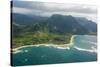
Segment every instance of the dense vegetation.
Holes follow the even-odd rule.
[[[66,16],[58,14],[55,14],[49,17],[34,16],[30,17],[32,16],[28,16],[20,14],[13,14],[12,21],[15,21],[13,22],[12,23],[12,46],[15,47],[21,46],[24,45],[41,44],[48,43],[59,44],[57,45],[68,43],[70,42],[70,39],[72,35],[97,35],[97,24],[92,21],[89,20],[85,18],[76,17],[70,16],[72,15]]]
[[[37,24],[27,25],[26,26],[24,25],[22,26],[18,25],[14,22],[13,21],[12,28],[12,35],[13,33],[12,46],[13,48],[25,45],[31,45],[42,44],[46,44],[44,43],[48,44],[51,43],[60,45],[69,43],[70,42],[71,34],[67,33],[60,33],[50,32],[47,26],[42,24],[36,23]]]

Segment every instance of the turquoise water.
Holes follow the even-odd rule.
[[[35,65],[46,64],[51,64],[62,63],[66,63],[79,62],[94,61],[98,60],[97,59],[97,50],[96,52],[97,48],[97,38],[96,36],[82,35],[78,35],[74,37],[74,41],[73,46],[70,47],[70,49],[64,49],[47,46],[43,46],[35,47],[37,46],[30,47],[20,48],[18,51],[20,52],[14,53],[12,55],[12,65],[15,66],[31,65]]]

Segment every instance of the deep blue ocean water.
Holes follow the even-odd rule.
[[[96,36],[82,35],[76,35],[74,38],[74,42],[72,46],[71,45],[70,49],[64,49],[47,46],[43,46],[35,47],[37,46],[30,47],[20,48],[18,51],[20,52],[14,53],[12,55],[12,65],[15,66],[31,65],[35,65],[46,64],[52,64],[61,63],[65,63],[80,62],[95,61],[97,60],[97,38]]]

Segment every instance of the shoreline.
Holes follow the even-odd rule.
[[[56,48],[65,49],[71,49],[68,47],[73,45],[74,38],[75,36],[73,34],[70,40],[70,43],[66,44],[58,45],[57,44],[53,45],[53,43],[49,44],[45,44],[33,45],[27,45],[15,48],[11,49],[12,52],[16,52],[18,50],[22,48],[29,47],[33,47],[33,46],[37,47],[42,46],[48,46]]]

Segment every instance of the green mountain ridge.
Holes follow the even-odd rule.
[[[79,24],[78,20],[76,20],[76,18],[72,16],[65,16],[56,14],[54,15],[53,15],[50,17],[42,21],[43,20],[39,21],[34,21],[34,18],[32,22],[27,22],[27,23],[22,21],[22,23],[20,20],[19,22],[14,20],[16,19],[16,16],[15,19],[12,19],[13,22],[12,23],[12,48],[21,47],[19,46],[29,45],[34,44],[32,45],[38,44],[42,44],[46,43],[47,44],[51,43],[59,45],[66,44],[68,44],[69,43],[72,36],[73,35],[84,35],[89,34],[96,35],[96,30],[95,26],[94,28],[91,28],[87,29],[86,24],[84,25],[81,24],[82,20]],[[23,16],[21,19],[25,21],[26,20],[28,21],[29,19],[28,18],[26,19],[25,20]],[[89,21],[89,22],[86,23],[93,23]],[[18,20],[19,17],[17,17],[17,20]],[[91,27],[94,25],[90,26]],[[20,21],[21,23],[20,25]],[[39,18],[40,20],[40,17]]]

